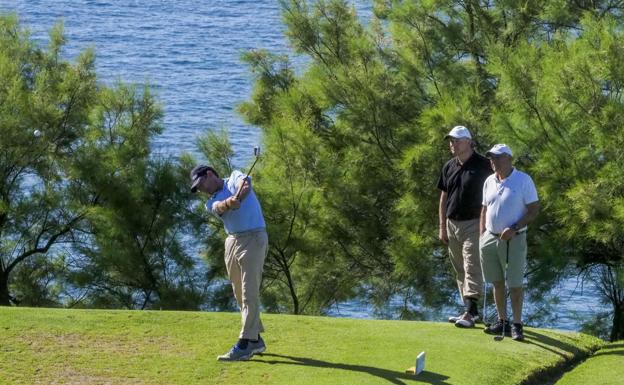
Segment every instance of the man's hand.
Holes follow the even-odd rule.
[[[516,235],[516,230],[513,229],[508,227],[509,228],[505,228],[501,234],[500,237],[502,240],[508,240],[512,238]]]
[[[213,204],[213,210],[219,215],[223,215],[226,211],[240,208],[240,200],[236,199],[236,197],[235,196],[231,196],[221,201],[219,201]]]
[[[240,208],[240,204],[241,204],[240,200],[237,199],[236,196],[232,196],[226,199],[228,209],[236,209]]]
[[[446,226],[440,226],[439,231],[439,239],[443,244],[448,245],[449,240],[448,237]]]
[[[245,178],[239,183],[236,194],[233,196],[238,197],[238,199],[242,201],[248,194],[250,190],[250,185],[249,178]]]

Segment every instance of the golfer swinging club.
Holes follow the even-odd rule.
[[[218,361],[231,361],[248,360],[256,353],[262,353],[267,349],[260,335],[264,330],[260,317],[260,304],[259,293],[268,242],[265,224],[260,204],[251,186],[251,180],[238,170],[233,171],[229,177],[222,180],[213,168],[205,165],[197,165],[191,172],[192,192],[199,191],[210,195],[210,199],[205,203],[206,210],[221,219],[228,235],[225,241],[225,263],[234,294],[241,311],[242,327],[238,342],[226,353],[217,357]]]
[[[480,254],[483,273],[487,282],[492,282],[494,287],[494,296],[498,317],[497,322],[485,328],[484,332],[497,335],[511,335],[513,340],[522,341],[524,338],[522,321],[523,289],[523,279],[526,266],[527,246],[526,237],[527,225],[537,217],[540,208],[536,188],[530,176],[514,168],[512,164],[512,151],[506,144],[496,144],[485,154],[490,160],[494,173],[487,178],[483,187],[483,198],[480,222]],[[510,292],[514,324],[510,327],[507,312],[505,284],[505,276]]]

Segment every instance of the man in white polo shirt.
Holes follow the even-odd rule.
[[[486,281],[493,283],[495,301],[498,314],[498,321],[483,330],[488,334],[510,334],[512,339],[520,341],[524,339],[522,326],[523,286],[524,273],[526,266],[527,246],[526,237],[527,225],[537,217],[540,207],[535,186],[530,176],[514,168],[512,164],[512,151],[506,144],[496,144],[485,154],[490,160],[494,173],[487,178],[483,187],[483,198],[480,222],[480,254],[483,273]],[[507,315],[505,277],[510,291],[513,319],[513,323],[510,327]]]

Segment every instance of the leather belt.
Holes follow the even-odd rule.
[[[516,231],[515,234],[517,235],[527,232],[527,229],[523,229],[523,230]],[[488,230],[491,234],[496,236],[499,237],[503,234],[500,233],[495,233],[491,231]]]

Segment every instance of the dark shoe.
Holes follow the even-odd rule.
[[[511,336],[513,340],[518,341],[524,341],[523,327],[523,323],[513,323],[511,327]]]
[[[260,337],[259,337],[257,342],[249,341],[248,343],[248,347],[252,349],[253,354],[259,354],[263,353],[266,349],[266,346],[264,340]]]
[[[456,321],[455,325],[456,327],[465,328],[471,328],[475,326],[475,321],[474,317],[469,313],[467,312],[463,314],[461,318]]]
[[[506,336],[511,336],[511,327],[508,321],[499,319],[498,318],[497,322],[483,329],[486,334],[501,335],[504,327],[504,332]]]
[[[253,356],[253,352],[249,344],[246,349],[241,349],[235,344],[230,351],[224,354],[217,357],[217,361],[236,361],[249,360]]]

